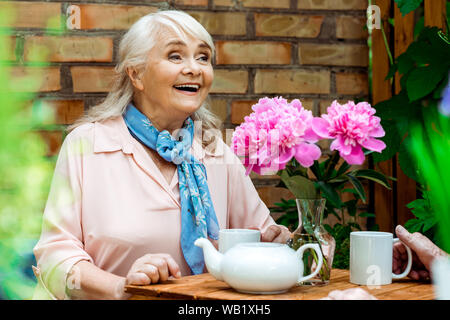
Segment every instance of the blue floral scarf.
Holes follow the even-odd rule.
[[[206,169],[203,164],[194,158],[189,152],[194,135],[194,128],[192,119],[188,117],[179,133],[180,139],[176,141],[166,129],[160,132],[154,127],[149,119],[130,103],[127,108],[123,118],[131,134],[139,141],[151,149],[156,150],[162,158],[177,165],[181,203],[181,246],[185,259],[193,274],[199,274],[203,272],[204,260],[202,249],[194,245],[194,241],[201,237],[217,240],[219,227],[207,183]]]

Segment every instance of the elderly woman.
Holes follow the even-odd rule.
[[[192,244],[199,236],[217,240],[219,230],[225,228],[256,228],[261,230],[262,241],[285,242],[290,234],[287,228],[275,224],[239,160],[221,139],[215,139],[212,146],[205,143],[202,137],[219,128],[217,119],[204,106],[213,81],[212,59],[214,55],[214,45],[210,35],[195,19],[180,11],[163,11],[142,17],[124,36],[119,47],[118,79],[104,102],[88,111],[87,115],[74,124],[60,151],[44,216],[42,235],[34,250],[38,266],[34,270],[39,282],[35,298],[78,299],[122,299],[127,297],[124,291],[125,284],[150,284],[186,275],[205,272],[202,251]]]

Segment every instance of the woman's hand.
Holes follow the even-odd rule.
[[[291,233],[289,231],[285,226],[279,225],[270,225],[265,232],[261,234],[261,241],[264,242],[269,242],[286,243],[290,237]]]
[[[181,276],[180,268],[173,258],[168,254],[147,254],[134,262],[126,277],[126,285],[146,285],[166,281],[171,276],[179,279]]]
[[[417,232],[412,234],[408,232],[405,228],[400,225],[398,225],[395,230],[398,238],[411,249],[413,257],[413,262],[411,270],[408,276],[415,280],[426,280],[431,277],[431,265],[436,258],[443,257],[447,257],[448,255],[425,236]],[[393,249],[393,272],[397,274],[401,273],[405,269],[408,260],[406,250],[402,243],[395,243]]]
[[[377,300],[376,298],[363,289],[361,288],[349,288],[351,289],[341,290],[334,290],[329,293],[327,297],[320,299],[323,300]]]

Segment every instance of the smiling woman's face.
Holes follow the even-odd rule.
[[[151,114],[153,118],[170,117],[175,120],[179,119],[183,120],[200,108],[207,96],[213,81],[212,52],[208,45],[203,41],[188,35],[182,38],[172,31],[166,31],[160,35],[159,40],[149,53],[146,70],[141,77],[142,88],[140,102],[144,112]]]

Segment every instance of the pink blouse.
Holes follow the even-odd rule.
[[[180,244],[180,197],[176,170],[170,185],[166,180],[142,145],[130,135],[122,116],[102,122],[89,123],[79,126],[67,136],[61,148],[55,169],[51,187],[43,218],[42,234],[34,250],[38,266],[34,270],[39,282],[38,286],[52,298],[65,299],[66,276],[73,265],[82,260],[89,261],[105,271],[125,277],[134,261],[147,253],[169,253],[180,267],[182,275],[189,275],[190,271],[184,259]],[[275,223],[269,214],[269,210],[260,198],[250,178],[246,176],[244,167],[228,146],[221,140],[215,154],[203,149],[197,133],[190,152],[206,166],[208,185],[220,228],[240,228],[257,227],[263,232],[271,225]]]

